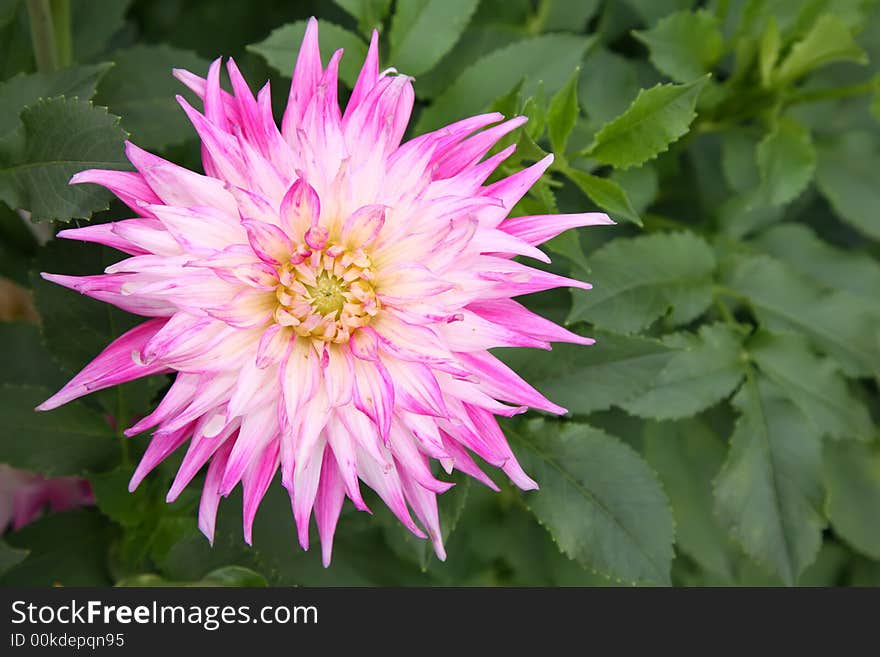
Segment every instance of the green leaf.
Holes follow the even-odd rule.
[[[90,102],[63,98],[41,100],[21,112],[23,145],[19,153],[0,153],[0,199],[12,208],[23,208],[29,211],[33,221],[54,220],[68,221],[75,218],[89,218],[92,213],[108,207],[109,192],[95,185],[68,185],[70,178],[77,172],[91,168],[121,169],[127,167],[122,150],[126,133],[119,127],[119,118],[109,114],[104,108],[94,107]]]
[[[38,327],[30,323],[18,322],[1,322],[0,327],[0,345],[3,345],[4,354],[3,367],[0,371],[0,383],[46,386],[50,387],[63,384],[64,378],[42,343]]]
[[[596,12],[599,6],[599,0],[543,0],[540,4],[537,17],[540,21],[541,30],[545,32],[564,31],[580,32],[584,30],[587,22]]]
[[[588,425],[579,423],[562,424],[535,418],[529,422],[505,423],[506,433],[512,440],[523,468],[541,482],[541,490],[525,494],[524,501],[566,554],[590,569],[627,583],[647,582],[667,585],[673,552],[674,524],[669,504],[654,473],[635,451],[618,439]]]
[[[669,323],[678,324],[688,322],[701,314],[712,301],[712,274],[716,265],[713,251],[702,239],[691,233],[659,233],[651,235],[613,240],[590,255],[591,268],[590,277],[593,289],[587,292],[573,291],[574,302],[568,322],[587,320],[599,326],[620,332],[631,332],[641,330],[669,312]]]
[[[81,62],[92,61],[107,50],[112,38],[124,27],[124,19],[132,0],[74,0],[71,4],[71,17],[74,60]]]
[[[120,457],[120,444],[106,418],[76,401],[50,412],[38,412],[33,409],[55,391],[45,387],[24,385],[0,384],[0,405],[3,409],[4,421],[0,427],[0,461],[21,469],[36,471],[47,476],[76,475],[103,470],[113,465]]]
[[[398,0],[390,32],[390,42],[391,48],[389,63],[408,75],[419,75],[433,68],[437,63],[455,44],[459,40],[478,4],[478,0]]]
[[[5,541],[0,540],[0,576],[19,564],[27,557],[28,551],[24,549],[18,549],[10,547]]]
[[[797,408],[781,396],[771,383],[750,379],[733,401],[742,414],[736,423],[727,460],[715,481],[716,514],[748,554],[780,576],[786,584],[793,585],[800,574],[815,559],[821,543],[821,532],[825,523],[819,511],[823,497],[820,467],[821,440]]]
[[[603,178],[571,167],[566,167],[562,172],[574,183],[598,206],[608,212],[613,219],[624,220],[642,226],[642,221],[629,199],[626,193],[617,182],[607,178]]]
[[[641,88],[637,69],[633,61],[601,47],[597,47],[589,53],[584,63],[579,86],[580,105],[595,124],[601,125],[615,118],[629,107]]]
[[[823,455],[823,466],[828,495],[826,508],[833,530],[856,550],[874,559],[880,559],[880,525],[877,521],[877,514],[880,507],[880,444],[847,443],[826,443]]]
[[[0,577],[0,586],[9,587],[90,586],[108,586],[110,580],[106,562],[113,531],[108,521],[95,510],[79,510],[46,516],[16,532],[7,534],[4,538],[12,548],[29,551],[25,559]]]
[[[532,350],[520,349],[501,349],[495,354],[543,393],[575,414],[585,414],[610,408],[614,404],[621,404],[646,391],[676,353],[673,348],[657,340],[632,336],[596,333],[596,344],[592,346],[561,344],[554,345],[552,352],[536,357]]]
[[[171,74],[172,68],[186,69],[199,75],[206,75],[209,63],[193,53],[163,45],[138,45],[114,54],[115,67],[101,80],[95,102],[108,107],[110,111],[122,117],[122,127],[131,134],[131,138],[143,148],[159,150],[195,137],[195,133],[181,108],[175,99],[175,95],[182,92],[182,86]]]
[[[867,440],[874,434],[875,430],[867,409],[848,389],[846,381],[839,372],[837,363],[830,359],[817,357],[810,349],[805,337],[798,334],[773,334],[763,331],[750,338],[747,348],[751,357],[765,375],[776,384],[782,394],[798,407],[819,434],[839,438]]]
[[[794,45],[777,70],[773,81],[780,85],[794,81],[815,69],[833,62],[842,61],[851,61],[861,64],[866,64],[868,59],[866,54],[853,38],[849,28],[840,18],[833,14],[824,14],[817,19],[808,33]]]
[[[0,139],[6,137],[20,127],[19,115],[22,109],[37,102],[41,98],[46,99],[58,96],[74,97],[84,100],[91,99],[99,81],[111,68],[111,64],[104,63],[98,65],[73,67],[52,73],[20,74],[0,84]]]
[[[871,305],[880,312],[880,299],[876,293],[880,288],[880,263],[869,255],[850,249],[837,248],[822,240],[808,227],[802,224],[787,223],[767,229],[750,242],[770,255],[782,260],[801,275],[820,286],[853,294],[864,304]]]
[[[756,156],[761,179],[761,193],[770,205],[781,205],[789,202],[798,196],[806,187],[812,178],[816,165],[816,152],[811,140],[809,131],[792,121],[780,121],[776,128],[761,141],[757,148]]]
[[[367,46],[358,36],[335,24],[323,20],[319,22],[321,60],[326,62],[338,48],[342,48],[346,51],[339,64],[339,77],[348,87],[353,88],[367,52]],[[263,57],[267,63],[287,78],[291,78],[301,42],[305,33],[307,21],[298,21],[276,28],[264,41],[246,46],[247,50]]]
[[[685,134],[696,115],[695,108],[697,98],[708,77],[703,77],[689,83],[681,85],[659,84],[647,90],[642,90],[627,110],[600,129],[586,154],[600,162],[621,168],[639,165],[668,150],[669,145]]]
[[[757,187],[748,192],[729,197],[722,202],[718,209],[718,220],[720,231],[725,234],[736,238],[740,238],[783,219],[783,206],[774,206],[768,205]]]
[[[34,234],[20,215],[0,201],[0,275],[24,286],[28,286],[28,272],[30,261],[37,249],[37,242]]]
[[[778,331],[797,331],[809,336],[814,345],[838,360],[847,376],[859,376],[880,372],[880,347],[876,336],[877,314],[848,293],[824,292],[799,276],[782,263],[767,256],[736,257],[724,271],[727,286],[747,298],[758,320],[768,329]]]
[[[577,87],[580,68],[576,68],[571,77],[564,87],[557,92],[551,100],[547,112],[547,123],[550,141],[554,151],[562,156],[565,152],[568,139],[575,125],[579,113]]]
[[[391,0],[334,0],[334,3],[342,8],[358,22],[358,29],[362,34],[367,35],[374,29],[380,28],[382,22],[387,15],[391,4]]]
[[[431,105],[422,112],[416,127],[416,134],[420,134],[444,124],[481,111],[493,101],[524,79],[523,95],[528,96],[534,93],[540,80],[548,91],[553,93],[562,87],[595,39],[572,35],[553,34],[540,36],[520,41],[493,52],[477,61],[464,71],[452,85],[439,95]]]
[[[652,24],[663,17],[677,10],[688,9],[694,4],[694,0],[624,0],[642,19],[647,24]]]
[[[266,587],[268,584],[264,576],[250,569],[235,565],[232,565],[213,570],[202,578],[198,585],[203,586],[248,587]]]
[[[718,18],[712,12],[702,9],[697,11],[683,11],[668,15],[647,31],[636,31],[632,34],[649,48],[651,61],[657,69],[677,82],[688,82],[708,72],[722,54],[723,38],[719,28]]]
[[[636,211],[643,213],[656,199],[659,189],[659,183],[657,169],[650,163],[646,163],[641,166],[627,169],[615,169],[609,177],[622,188]]]
[[[690,419],[679,422],[647,423],[645,427],[645,457],[658,474],[671,503],[675,519],[677,546],[706,570],[728,581],[733,581],[735,564],[734,556],[727,533],[720,525],[713,511],[712,481],[720,469],[726,455],[726,446],[708,426],[699,420]]]
[[[756,152],[759,142],[750,132],[729,130],[724,132],[721,137],[721,161],[723,174],[730,189],[736,192],[745,193],[757,187],[760,183],[760,177],[756,165]]]
[[[745,372],[742,347],[743,333],[727,325],[716,324],[702,326],[698,335],[678,334],[665,338],[664,342],[680,350],[669,361],[643,394],[621,404],[626,411],[637,416],[659,420],[684,418],[697,413],[725,398],[738,386]]]
[[[846,131],[831,141],[820,143],[818,151],[818,167],[816,171],[816,183],[822,194],[828,199],[838,216],[844,221],[869,237],[880,241],[880,214],[876,211],[880,204],[880,188],[877,184],[877,171],[880,166],[880,140],[872,133],[857,131]]]
[[[95,496],[96,503],[101,512],[115,522],[127,528],[135,528],[149,521],[149,499],[145,484],[132,493],[128,492],[128,485],[132,475],[131,465],[122,464],[113,470],[89,474],[88,479]]]
[[[225,587],[265,587],[269,585],[263,575],[251,569],[236,565],[232,565],[216,569],[207,574],[201,579],[197,581],[172,581],[155,574],[150,573],[132,576],[116,582],[115,586],[120,587]]]

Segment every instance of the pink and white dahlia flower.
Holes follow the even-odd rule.
[[[333,535],[345,497],[366,511],[359,482],[371,487],[411,532],[432,538],[437,556],[444,557],[435,496],[452,487],[432,473],[431,458],[448,473],[455,468],[495,488],[470,453],[503,470],[520,489],[538,486],[522,471],[494,416],[519,414],[529,407],[563,413],[488,351],[503,346],[549,348],[550,341],[592,343],[528,311],[511,297],[562,286],[589,288],[588,284],[528,267],[511,259],[518,255],[549,261],[536,246],[568,228],[611,222],[598,213],[507,218],[509,211],[551,164],[552,155],[511,177],[484,186],[492,171],[514,151],[512,146],[484,160],[494,143],[526,121],[493,113],[474,116],[401,144],[414,102],[412,79],[391,69],[379,73],[376,32],[344,113],[337,102],[337,73],[341,49],[322,67],[316,21],[310,20],[297,60],[280,132],[273,119],[268,84],[254,97],[233,61],[226,62],[233,93],[220,89],[220,59],[212,63],[206,79],[178,69],[174,75],[204,101],[203,113],[177,98],[201,138],[205,176],[179,167],[128,143],[126,153],[136,172],[92,170],[76,174],[72,183],[98,183],[110,189],[138,215],[133,219],[59,232],[59,236],[106,244],[131,255],[94,277],[44,274],[45,278],[149,319],[112,343],[39,410],[52,409],[89,392],[155,373],[176,372],[176,380],[156,410],[125,432],[130,436],[158,427],[130,483],[132,491],[157,464],[186,442],[187,451],[167,498],[171,502],[207,463],[199,516],[199,528],[212,540],[219,498],[242,483],[244,539],[249,543],[255,513],[278,468],[290,498],[301,545],[308,548],[310,516],[314,508],[325,564],[329,562]]]
[[[35,473],[15,469],[5,464],[0,464],[0,535],[9,527],[17,530],[37,519],[46,508],[53,512],[60,512],[82,506],[94,504],[94,497],[88,482],[83,478],[69,476],[65,477],[47,478]]]

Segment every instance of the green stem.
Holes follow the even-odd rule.
[[[59,64],[61,68],[63,68],[71,65],[73,60],[73,50],[71,26],[71,15],[70,0],[50,0],[54,27]]]
[[[27,9],[29,15],[33,48],[37,67],[40,72],[52,72],[58,70],[58,55],[56,47],[53,20],[48,0],[27,0]]]

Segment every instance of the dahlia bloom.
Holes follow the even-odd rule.
[[[78,477],[45,478],[41,475],[13,468],[5,464],[0,464],[0,535],[11,525],[13,530],[17,530],[37,519],[47,506],[52,512],[59,512],[82,506],[94,504],[94,496],[87,481]]]
[[[412,78],[379,68],[376,32],[344,113],[337,103],[338,50],[324,69],[318,47],[317,21],[310,20],[301,46],[280,131],[272,117],[269,84],[254,97],[232,59],[226,63],[233,93],[220,89],[220,59],[212,63],[206,79],[178,69],[173,74],[203,100],[203,113],[177,97],[201,139],[205,175],[186,170],[129,144],[126,153],[136,172],[89,170],[73,176],[72,183],[98,183],[110,189],[138,215],[134,219],[61,231],[58,236],[109,245],[131,255],[95,277],[43,274],[45,278],[149,319],[116,340],[39,409],[48,410],[95,390],[156,373],[175,372],[177,379],[156,409],[125,432],[130,436],[158,427],[129,485],[132,491],[158,463],[186,442],[188,449],[166,499],[172,501],[207,463],[198,526],[212,541],[219,499],[242,483],[244,538],[249,543],[257,507],[278,470],[289,495],[301,545],[308,550],[310,517],[314,509],[325,565],[329,562],[334,531],[345,498],[367,512],[359,483],[370,486],[411,532],[432,539],[438,558],[445,558],[435,497],[453,485],[434,476],[432,458],[449,474],[455,468],[495,488],[470,453],[501,469],[521,489],[537,488],[518,464],[494,416],[519,414],[529,407],[563,413],[488,351],[503,346],[549,348],[550,341],[592,343],[530,312],[510,297],[562,286],[589,288],[588,284],[531,268],[512,259],[516,254],[549,262],[536,246],[568,228],[611,222],[603,213],[506,218],[510,210],[551,164],[551,156],[512,176],[485,186],[485,181],[515,147],[483,159],[499,139],[525,122],[493,113],[468,118],[401,144],[414,102]]]

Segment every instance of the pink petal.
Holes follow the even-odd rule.
[[[92,392],[149,375],[168,371],[164,364],[140,365],[135,360],[132,354],[139,353],[146,343],[163,327],[167,320],[163,319],[153,319],[137,326],[116,339],[86,366],[57,393],[38,406],[36,410],[44,411],[56,408],[72,400]]]

